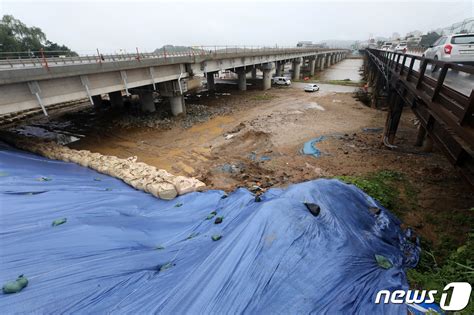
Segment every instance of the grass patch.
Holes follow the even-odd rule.
[[[437,290],[439,294],[435,295],[438,303],[444,288],[449,282],[474,282],[474,233],[469,233],[466,240],[466,228],[474,227],[474,209],[462,210],[457,209],[443,212],[435,212],[421,213],[424,222],[433,225],[437,236],[435,244],[425,238],[421,238],[421,254],[417,267],[406,272],[411,289]],[[402,219],[407,213],[420,210],[417,199],[418,192],[403,173],[387,170],[383,170],[360,176],[341,176],[335,177],[349,184],[353,184],[375,199],[381,204]],[[473,294],[470,303],[460,314],[474,314]]]
[[[257,95],[253,95],[251,98],[252,100],[259,101],[264,101],[271,100],[277,98],[277,96],[268,94],[261,94]]]
[[[366,83],[363,81],[351,81],[350,79],[338,80],[321,80],[314,78],[309,78],[308,80],[298,79],[293,79],[292,82],[310,83],[314,83],[329,84],[347,86],[361,87]]]
[[[346,79],[344,80],[332,80],[320,81],[320,83],[330,84],[348,86],[352,86],[359,87],[363,86],[364,83],[359,81],[351,81],[350,79]]]
[[[436,260],[436,255],[432,250],[429,244],[423,241],[421,245],[422,249],[420,260],[416,268],[408,270],[407,274],[411,288],[430,290],[437,290],[436,301],[438,303],[444,287],[451,282],[465,282],[474,283],[474,234],[470,233],[468,239],[465,244],[452,251],[450,255],[442,263]],[[466,308],[457,314],[474,314],[474,298],[471,293],[470,302]]]
[[[400,210],[410,210],[416,206],[416,191],[404,175],[398,172],[389,170],[382,170],[382,171],[370,173],[363,176],[337,176],[338,179],[345,182],[356,186],[375,199],[382,205],[396,214],[400,216],[402,212]]]

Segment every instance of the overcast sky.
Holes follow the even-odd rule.
[[[245,1],[197,1],[48,1],[0,0],[0,15],[11,14],[28,25],[40,27],[51,41],[66,45],[80,53],[91,52],[97,48],[105,52],[111,52],[122,48],[132,51],[137,47],[142,51],[150,51],[165,44],[186,45],[294,45],[301,40],[318,41],[328,39],[367,39],[371,35],[389,37],[394,31],[403,34],[415,30],[425,31],[446,26],[464,19],[474,16],[474,0],[460,1],[372,1],[368,2],[347,0],[343,1]]]

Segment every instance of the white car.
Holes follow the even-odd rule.
[[[392,43],[390,42],[386,42],[382,45],[381,50],[391,50],[392,46]]]
[[[405,41],[401,41],[401,43],[400,41],[396,47],[395,47],[394,51],[397,52],[401,52],[405,53],[406,52],[408,47],[407,46],[407,42]]]
[[[274,77],[273,80],[273,84],[277,85],[281,85],[290,86],[291,84],[291,80],[285,77]]]
[[[319,86],[316,84],[307,84],[304,89],[305,92],[312,92],[319,91]]]
[[[454,34],[442,36],[424,52],[423,56],[426,58],[448,62],[451,62],[465,64],[474,65],[474,33],[469,33],[467,34]],[[432,71],[436,71],[438,67],[432,67]]]

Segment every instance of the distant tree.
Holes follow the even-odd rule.
[[[429,32],[425,35],[421,35],[421,40],[419,44],[421,47],[426,48],[433,44],[433,43],[442,36],[437,33],[438,32]]]
[[[38,51],[42,48],[46,51],[60,51],[69,54],[78,55],[73,52],[67,47],[63,45],[59,45],[48,40],[47,39],[43,31],[37,27],[29,27],[19,20],[14,18],[12,15],[4,15],[0,21],[0,52],[4,53],[9,52],[21,52]],[[59,53],[55,53],[57,56]]]

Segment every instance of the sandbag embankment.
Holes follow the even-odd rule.
[[[169,173],[165,170],[154,167],[142,162],[137,162],[137,157],[131,157],[126,159],[122,159],[114,156],[103,155],[99,153],[93,153],[87,150],[77,150],[52,142],[36,138],[18,136],[10,134],[6,135],[2,133],[2,138],[9,143],[20,149],[41,155],[50,159],[76,163],[82,166],[90,168],[102,173],[122,180],[129,185],[138,190],[144,191],[162,199],[169,200],[175,198],[176,196],[200,190],[205,187],[204,183],[195,178],[182,176],[176,176]]]

